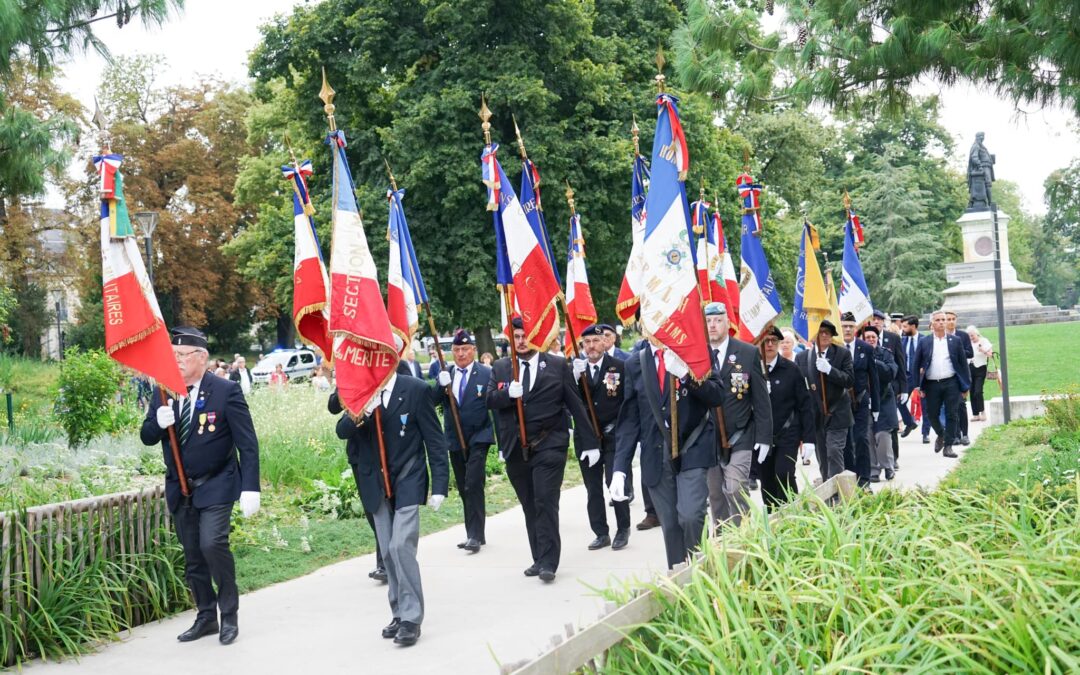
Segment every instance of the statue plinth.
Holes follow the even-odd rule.
[[[997,213],[1000,245],[1003,295],[1005,309],[1009,312],[1039,310],[1042,306],[1033,294],[1034,285],[1020,281],[1009,257],[1008,234],[1009,216],[999,209]],[[953,311],[962,316],[977,313],[996,312],[996,295],[994,278],[964,281],[944,291],[943,309]],[[993,217],[991,211],[966,212],[958,221],[962,231],[964,263],[994,261]]]

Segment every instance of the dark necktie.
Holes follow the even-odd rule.
[[[179,433],[180,444],[183,445],[190,435],[191,427],[191,421],[190,417],[191,407],[191,391],[194,386],[188,386],[187,389],[188,396],[182,399],[180,408]]]
[[[463,402],[468,376],[468,368],[459,368],[461,376],[460,383],[458,389],[457,397],[459,405]]]
[[[598,383],[599,379],[599,365],[597,364],[592,365],[592,371],[591,380],[594,387]]]
[[[529,361],[525,361],[521,361],[523,369],[522,378],[522,383],[523,395],[528,393],[531,387],[531,382],[530,365]]]

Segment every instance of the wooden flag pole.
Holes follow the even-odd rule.
[[[181,459],[177,434],[175,424],[168,427],[168,431],[172,457],[177,470],[178,478],[183,497],[190,497],[190,492],[186,475]],[[160,401],[162,406],[169,405],[167,396],[163,387],[159,386]]]
[[[387,500],[393,497],[390,479],[386,446],[384,437],[381,413],[382,406],[381,401],[376,406],[374,412],[379,453],[380,465]],[[381,397],[381,391],[376,395]]]

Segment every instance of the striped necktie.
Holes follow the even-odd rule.
[[[191,427],[191,399],[190,395],[192,387],[187,387],[188,396],[182,399],[180,408],[179,431],[179,442],[183,446],[190,435]]]

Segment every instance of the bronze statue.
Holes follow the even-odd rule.
[[[984,132],[977,132],[975,141],[970,150],[967,171],[967,180],[969,191],[969,203],[966,211],[970,212],[990,210],[990,205],[992,201],[992,183],[995,179],[994,170],[995,156],[988,151],[983,144]]]

